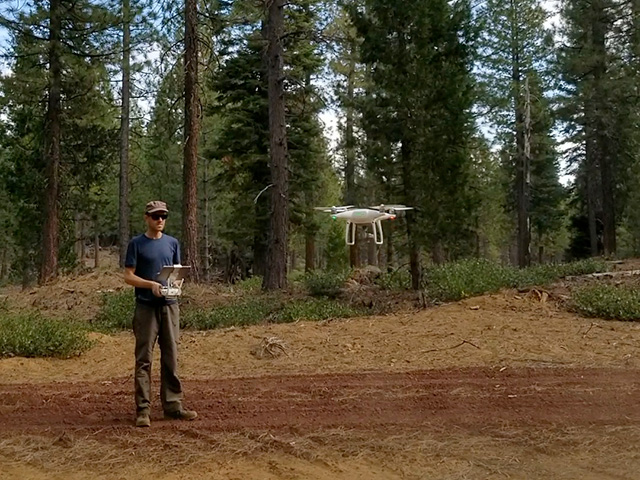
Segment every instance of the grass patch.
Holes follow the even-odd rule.
[[[565,264],[551,264],[537,265],[523,269],[499,264],[483,259],[467,259],[462,261],[431,267],[425,271],[425,290],[428,297],[435,301],[455,301],[465,298],[495,292],[503,288],[522,288],[547,285],[561,278],[571,275],[578,275],[606,271],[606,262],[591,259]]]
[[[91,324],[94,329],[101,332],[111,332],[128,329],[131,330],[135,305],[135,298],[132,289],[127,289],[116,292],[106,292],[102,294],[101,307],[97,315],[91,320]]]
[[[28,357],[47,357],[68,358],[79,355],[91,348],[93,343],[88,337],[86,327],[71,319],[52,319],[44,317],[38,313],[27,313],[11,314],[3,311],[0,315],[0,357],[11,357],[15,356]]]
[[[627,286],[601,285],[594,285],[579,288],[572,292],[572,298],[574,307],[577,312],[587,317],[593,317],[612,320],[631,321],[635,321],[640,320],[640,293],[637,289]]]

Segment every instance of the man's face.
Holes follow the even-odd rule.
[[[156,232],[160,232],[164,229],[166,222],[167,216],[167,212],[159,211],[157,212],[149,213],[145,213],[145,220],[149,230]]]

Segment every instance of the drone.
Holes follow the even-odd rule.
[[[344,219],[347,221],[346,225],[345,240],[347,245],[355,245],[356,226],[370,224],[372,228],[375,244],[379,245],[383,244],[383,232],[381,222],[383,220],[394,220],[397,216],[396,212],[414,209],[404,205],[381,205],[362,208],[358,208],[351,205],[343,206],[321,207],[315,207],[315,209],[326,213],[330,213],[333,219]]]

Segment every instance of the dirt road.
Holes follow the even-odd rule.
[[[463,429],[475,429],[512,424],[518,426],[543,425],[620,425],[640,422],[640,371],[606,369],[520,368],[468,368],[453,370],[437,370],[400,373],[375,373],[268,377],[191,381],[185,383],[189,406],[198,410],[201,416],[191,425],[199,431],[222,432],[245,430],[288,430],[310,431],[335,428],[376,430],[397,427],[416,429],[428,429],[435,425]],[[103,429],[118,426],[131,426],[131,382],[129,378],[107,380],[97,383],[57,383],[38,385],[24,384],[0,385],[0,424],[5,432],[32,433],[45,429],[54,432]],[[157,397],[153,428],[168,429],[176,426],[176,422],[162,421]]]

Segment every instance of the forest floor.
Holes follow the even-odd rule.
[[[203,332],[182,331],[179,357],[187,407],[197,410],[200,417],[189,423],[163,420],[156,396],[150,430],[133,427],[133,335],[127,332],[111,335],[92,334],[97,344],[80,358],[63,359],[0,358],[0,478],[14,479],[304,479],[637,479],[640,465],[640,323],[584,319],[568,310],[566,299],[572,284],[584,280],[575,279],[527,292],[510,290],[425,309],[408,309],[388,315],[328,321],[262,325]],[[79,311],[89,317],[97,311],[98,290],[123,288],[118,271],[104,267],[96,272],[62,279],[49,286],[25,291],[7,287],[1,292],[10,309],[37,308],[53,315]],[[284,354],[261,359],[252,354],[266,337],[280,340]],[[636,270],[638,261],[615,265],[620,270]],[[633,276],[615,281],[636,282]]]

